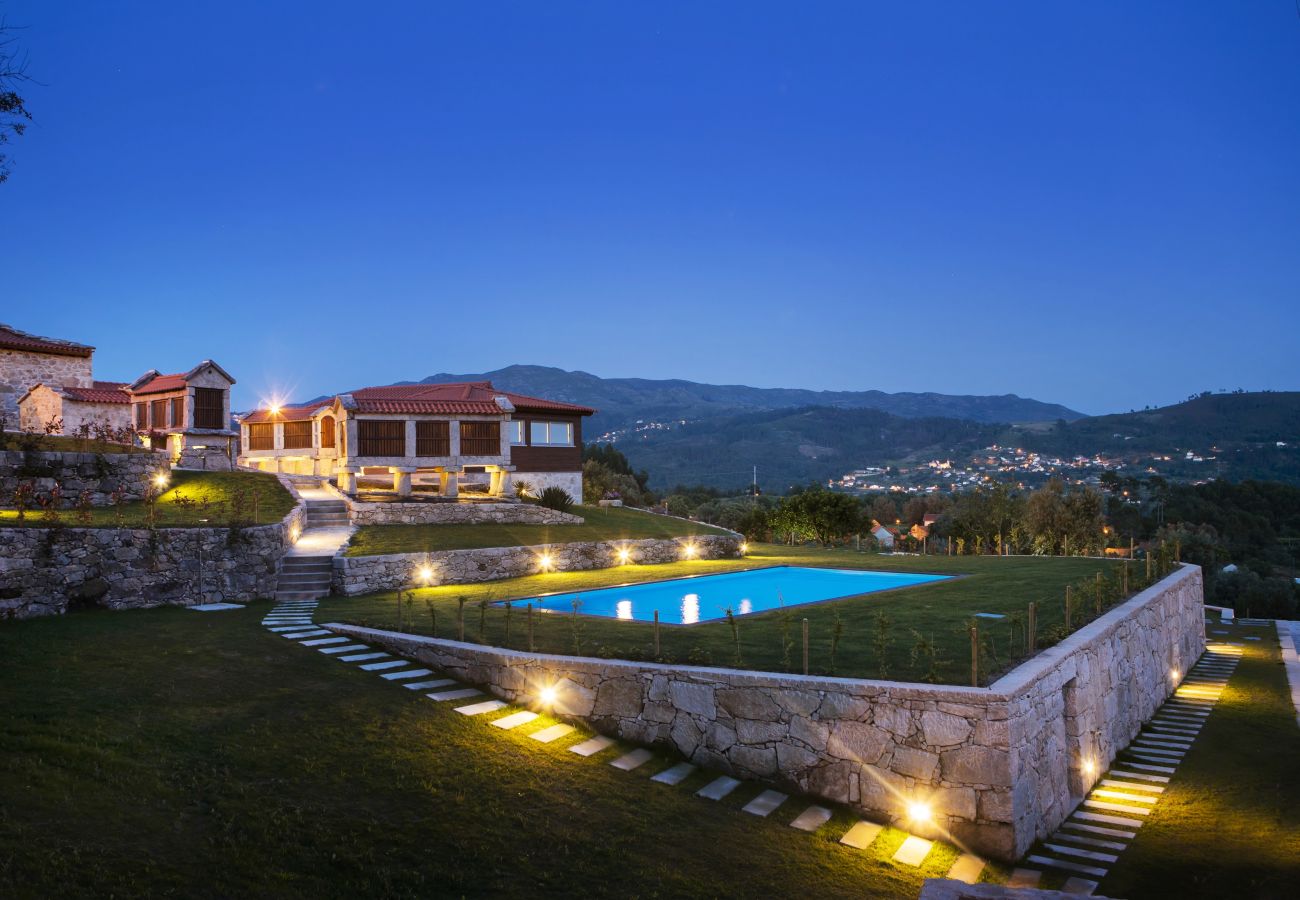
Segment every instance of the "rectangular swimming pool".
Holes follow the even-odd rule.
[[[518,605],[530,602],[543,612],[572,613],[574,600],[578,602],[577,613],[640,621],[652,621],[657,610],[661,623],[686,625],[723,619],[728,608],[737,616],[945,580],[953,576],[854,570],[778,566],[740,572],[704,575],[512,601]]]

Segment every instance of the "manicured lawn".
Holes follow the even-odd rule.
[[[74,436],[56,435],[29,435],[20,438],[17,434],[11,432],[0,435],[0,450],[26,450],[99,453],[147,453],[154,452],[146,448],[92,439],[83,440]]]
[[[903,835],[889,828],[866,853],[836,843],[852,820],[843,812],[813,836],[785,824],[802,808],[795,799],[767,820],[737,811],[764,787],[747,783],[720,804],[692,796],[705,773],[677,788],[648,781],[669,762],[662,755],[636,772],[623,774],[606,764],[618,750],[585,760],[566,751],[582,734],[545,746],[517,732],[505,732],[261,629],[261,604],[244,611],[204,614],[178,609],[88,613],[0,625],[0,896],[16,898],[79,896],[303,896],[916,897],[922,878],[938,876],[957,853],[940,846],[919,871],[887,861]]]
[[[1300,736],[1273,627],[1232,626],[1229,640],[1243,642],[1243,656],[1225,691],[1156,807],[1101,885],[1098,893],[1116,897],[1153,897],[1294,898],[1300,890]],[[1260,641],[1245,640],[1247,635],[1263,637]]]
[[[884,556],[843,549],[827,550],[756,544],[744,560],[704,560],[579,572],[556,572],[483,584],[422,588],[406,594],[413,600],[402,612],[408,630],[431,633],[431,603],[439,637],[456,637],[457,596],[470,598],[464,609],[467,639],[527,650],[526,603],[515,604],[510,613],[510,640],[506,640],[506,608],[494,602],[629,583],[782,564],[957,574],[966,577],[894,591],[739,617],[741,667],[779,671],[801,666],[800,619],[809,619],[811,672],[830,672],[830,643],[837,612],[843,627],[833,674],[856,677],[881,676],[881,656],[875,649],[876,615],[883,612],[891,621],[883,655],[888,676],[902,680],[921,680],[929,669],[925,659],[911,660],[918,633],[938,645],[937,681],[968,684],[970,667],[968,623],[976,612],[990,612],[1023,617],[1030,601],[1037,601],[1040,639],[1063,621],[1065,585],[1081,583],[1116,563],[1082,558]],[[648,659],[653,656],[653,625],[592,616],[535,613],[535,650]],[[661,655],[670,661],[735,665],[732,632],[725,620],[686,626],[662,626]],[[400,625],[395,592],[355,598],[329,598],[322,603],[321,618],[390,629]],[[1010,619],[983,626],[994,655],[986,658],[985,678],[1008,667],[1023,645],[1023,634]],[[787,656],[783,649],[783,628],[793,644]],[[574,624],[581,628],[575,648]]]
[[[158,526],[177,527],[201,526],[224,527],[228,525],[239,494],[243,495],[243,510],[239,517],[241,524],[271,524],[280,521],[294,506],[294,499],[272,474],[247,472],[204,472],[172,471],[167,488],[156,501],[155,521]],[[90,522],[84,524],[93,527],[112,527],[121,524],[128,527],[142,527],[148,525],[148,508],[143,501],[134,501],[115,507],[97,507],[90,510]],[[0,527],[46,527],[50,523],[39,508],[28,510],[24,519],[19,521],[17,511],[11,509],[0,509]],[[64,508],[59,518],[63,525],[83,526],[74,510]],[[64,497],[65,503],[71,503],[76,497]],[[256,493],[256,515],[254,519],[254,497]]]
[[[521,525],[517,524],[368,526],[357,530],[347,550],[349,557],[442,550],[535,545],[548,543],[682,537],[706,534],[726,534],[723,530],[706,525],[625,508],[584,507],[575,507],[574,512],[586,521],[580,525]]]

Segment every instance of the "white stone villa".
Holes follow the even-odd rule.
[[[229,469],[235,457],[237,433],[230,427],[230,388],[236,381],[216,363],[207,359],[187,372],[164,375],[152,369],[131,383],[98,381],[92,377],[94,346],[33,335],[0,323],[0,409],[23,430],[41,432],[53,423],[62,423],[51,433],[71,435],[84,425],[136,429],[145,444],[168,449],[173,463],[181,466]]]
[[[582,419],[596,412],[591,408],[498,390],[489,382],[404,385],[358,389],[313,403],[259,410],[241,418],[242,450],[238,464],[270,471],[336,478],[340,489],[355,496],[359,480],[380,478],[401,496],[410,495],[414,485],[435,489],[442,498],[459,497],[463,492],[512,499],[516,482],[525,481],[535,492],[556,485],[580,501],[582,494]]]

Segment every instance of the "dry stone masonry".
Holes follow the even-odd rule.
[[[693,762],[737,775],[766,779],[851,806],[880,821],[899,821],[913,798],[929,801],[936,815],[934,838],[942,827],[965,846],[1004,860],[1014,860],[1063,821],[1083,788],[1076,772],[1086,757],[1103,769],[1172,690],[1171,668],[1183,672],[1204,649],[1201,570],[1187,565],[1008,674],[987,689],[764,673],[533,654],[344,625],[327,626],[418,660],[468,682],[482,684],[504,699],[532,704],[543,686],[557,687],[557,713],[584,718],[600,731],[629,740],[673,748]]]
[[[354,525],[487,524],[542,524],[547,525],[584,524],[581,517],[529,503],[509,502],[360,502],[345,497],[348,503],[350,519]]]
[[[80,453],[45,451],[0,451],[0,498],[9,498],[20,483],[32,482],[39,493],[47,493],[56,483],[61,486],[65,500],[72,501],[84,490],[90,490],[92,506],[106,506],[114,490],[121,486],[126,500],[141,500],[155,473],[169,471],[166,453]]]
[[[539,556],[548,553],[557,571],[573,571],[610,568],[620,565],[619,550],[629,551],[629,563],[656,564],[682,560],[686,543],[694,544],[696,559],[738,558],[741,535],[722,535],[703,535],[688,539],[648,539],[621,541],[575,542],[522,547],[489,548],[353,557],[334,557],[333,592],[347,596],[409,588],[416,584],[416,571],[427,566],[434,572],[430,585],[465,584],[531,575],[540,572]]]

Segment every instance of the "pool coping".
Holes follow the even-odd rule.
[[[801,566],[785,563],[776,565],[760,565],[723,572],[707,572],[646,581],[631,581],[583,591],[557,591],[520,598],[492,601],[490,605],[500,607],[508,605],[524,607],[532,600],[596,591],[615,590],[620,588],[658,584],[708,577],[740,574],[778,568],[813,569],[844,572],[934,576],[938,581],[916,583],[867,592],[789,604],[739,616],[748,619],[783,610],[823,604],[863,597],[887,594],[931,584],[942,583],[971,577],[971,573],[950,574],[934,572],[896,572],[873,569],[849,569],[820,566]],[[654,619],[622,619],[616,616],[580,612],[575,614],[582,618],[655,626]],[[728,620],[724,615],[689,623],[659,621],[658,625],[672,628],[689,628],[701,625],[723,623]],[[534,607],[535,611],[547,615],[574,616],[575,612]]]

